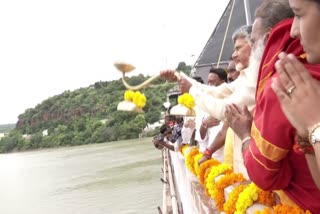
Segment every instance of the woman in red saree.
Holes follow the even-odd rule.
[[[313,213],[319,213],[320,209],[320,192],[313,180],[307,164],[305,154],[296,152],[293,148],[296,141],[296,130],[290,123],[281,109],[278,99],[271,87],[272,82],[272,78],[279,76],[274,67],[277,60],[277,56],[281,52],[291,53],[299,59],[316,78],[320,79],[319,65],[309,65],[302,55],[304,52],[300,44],[300,39],[290,38],[290,31],[293,20],[286,20],[275,27],[271,33],[264,53],[260,68],[256,93],[256,108],[254,113],[251,131],[251,138],[249,138],[237,133],[237,127],[232,126],[235,132],[244,139],[244,160],[250,179],[261,188],[267,190],[282,190],[277,192],[281,199],[281,203],[286,204],[297,205],[305,210],[309,210]],[[238,111],[240,115],[245,115],[244,111],[231,106],[225,110],[229,110],[225,113]]]
[[[299,38],[306,53],[306,60],[316,69],[305,67],[292,55],[287,55],[283,53],[279,56],[280,60],[276,64],[276,68],[279,74],[279,78],[273,79],[272,87],[277,95],[283,111],[292,125],[296,128],[300,139],[304,139],[302,146],[305,148],[311,148],[311,151],[314,150],[315,156],[309,155],[308,159],[309,167],[313,173],[314,179],[320,189],[320,140],[319,136],[320,130],[320,114],[318,108],[320,104],[320,83],[317,77],[318,75],[315,64],[320,64],[320,7],[320,0],[315,0],[306,2],[297,0],[289,1],[296,16],[291,29],[291,36]]]

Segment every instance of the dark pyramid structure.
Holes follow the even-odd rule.
[[[208,73],[211,67],[216,67],[218,62],[221,49],[222,53],[219,66],[225,68],[232,54],[233,50],[233,43],[231,38],[234,31],[239,27],[247,24],[246,18],[246,14],[253,22],[256,8],[261,4],[262,0],[230,0],[225,10],[203,50],[194,65],[194,70],[192,75],[201,76],[206,83]],[[233,11],[228,29],[227,28],[231,10],[234,3]],[[226,31],[227,29],[227,34],[223,50],[222,45]],[[247,4],[248,12],[246,13],[245,4]]]

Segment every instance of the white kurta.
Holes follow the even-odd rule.
[[[196,111],[197,115],[196,120],[196,126],[195,139],[199,144],[199,151],[203,153],[206,149],[208,147],[212,144],[217,135],[222,128],[223,124],[223,122],[219,122],[221,123],[217,126],[212,127],[207,129],[207,131],[206,135],[204,139],[201,138],[200,129],[202,123],[202,119],[210,115],[208,115],[208,114],[201,111],[202,110],[197,109]],[[223,158],[224,154],[223,149],[224,151],[224,146],[222,147],[212,154],[212,158],[218,159],[219,161],[223,162]]]
[[[229,84],[225,83],[216,87],[204,85],[197,82],[190,77],[184,76],[186,78],[192,83],[192,87],[190,88],[189,92],[193,97],[197,106],[203,111],[209,114],[215,118],[222,120],[224,119],[224,114],[225,106],[233,103],[238,105],[241,107],[247,105],[250,111],[254,107],[255,103],[256,79],[255,75],[251,69],[246,69],[241,71],[239,77],[234,81]]]
[[[254,108],[255,104],[255,95],[257,80],[257,72],[249,67],[240,72],[239,77],[234,81],[229,84],[225,83],[221,85],[216,87],[204,85],[197,82],[191,78],[184,75],[192,84],[192,86],[189,91],[189,92],[193,97],[198,108],[216,118],[222,120],[224,119],[225,106],[234,103],[241,107],[246,105],[250,111]],[[241,141],[234,133],[234,151],[233,155],[234,161],[234,172],[241,172],[247,178],[247,173],[243,161],[242,153],[241,148]]]
[[[184,123],[183,127],[181,131],[182,140],[183,142],[181,143],[185,144],[189,144],[190,140],[195,129],[195,127],[193,128],[186,127],[185,125],[189,123],[188,122],[189,120],[193,120],[194,122],[195,118],[196,117],[192,117],[186,116],[184,118]]]

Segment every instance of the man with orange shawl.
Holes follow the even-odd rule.
[[[317,188],[313,180],[305,158],[305,154],[294,151],[293,147],[295,143],[296,135],[296,130],[288,121],[281,108],[277,98],[271,87],[271,78],[278,76],[274,67],[278,54],[281,52],[291,53],[300,58],[305,63],[304,59],[302,59],[303,50],[298,39],[294,39],[290,37],[290,31],[292,19],[281,22],[275,27],[271,33],[261,62],[256,93],[256,107],[253,118],[250,137],[250,130],[243,130],[250,123],[248,111],[240,108],[235,105],[231,105],[226,108],[226,116],[231,124],[231,126],[243,141],[243,150],[244,160],[250,179],[261,188],[267,190],[282,190],[277,192],[282,204],[297,205],[305,210],[309,210],[313,213],[319,213],[320,209],[320,192]],[[246,118],[247,125],[233,125],[242,118]],[[320,66],[314,66],[308,70],[320,70]],[[319,80],[320,76],[318,71],[318,78]]]

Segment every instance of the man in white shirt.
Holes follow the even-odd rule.
[[[255,102],[254,96],[255,90],[255,83],[248,83],[248,76],[252,75],[250,69],[247,69],[251,52],[251,40],[250,36],[251,30],[251,26],[243,26],[235,31],[232,37],[234,44],[234,51],[231,58],[234,60],[237,71],[241,71],[239,77],[234,81],[229,84],[224,83],[216,87],[212,87],[200,84],[189,77],[185,75],[181,74],[181,78],[179,82],[179,85],[181,93],[189,92],[193,97],[198,107],[212,116],[220,120],[224,119],[224,109],[227,104],[241,102],[240,100],[244,99],[246,104],[253,106]],[[168,79],[175,80],[174,71],[170,70],[165,71],[161,71],[161,77]],[[240,88],[247,84],[253,87],[249,89],[251,93],[247,91],[240,91],[235,89]]]
[[[203,153],[206,149],[206,148],[212,144],[216,136],[219,132],[223,126],[223,122],[219,122],[218,120],[211,116],[209,114],[202,111],[198,108],[196,108],[196,128],[195,139],[199,144],[199,151]],[[226,82],[227,80],[227,73],[224,69],[220,68],[211,68],[209,73],[208,76],[208,85],[212,87],[216,87]],[[213,157],[217,159],[222,162],[223,162],[223,147],[222,145],[215,153]]]
[[[251,51],[251,42],[250,38],[251,28],[250,26],[242,26],[233,33],[234,50],[232,57],[235,63],[236,70],[240,71],[240,74],[236,80],[228,84],[224,83],[218,86],[209,86],[200,84],[192,80],[191,78],[184,75],[180,80],[179,83],[181,93],[189,92],[195,100],[196,106],[204,112],[215,118],[220,120],[224,119],[224,107],[228,104],[230,99],[234,101],[236,99],[243,100],[245,95],[249,95],[245,103],[251,103],[252,107],[255,102],[254,96],[255,88],[252,83],[252,92],[250,93],[245,92],[244,95],[238,93],[239,88],[243,87],[248,81],[248,77],[250,74],[250,70],[246,69],[248,67]],[[219,127],[219,128],[213,139],[211,139],[210,143],[216,142],[204,150],[204,156],[202,160],[210,158],[213,156],[221,157],[220,152],[222,150],[226,133],[226,127]],[[233,159],[237,160],[242,158],[240,148],[235,148]],[[172,77],[173,71],[161,71],[161,77]],[[241,166],[241,170],[235,169],[236,172],[241,172],[246,175],[246,169]],[[229,144],[229,148],[234,146]],[[241,160],[236,162],[242,163]],[[222,160],[224,159],[218,158]]]
[[[233,103],[241,107],[247,106],[251,111],[255,104],[255,96],[258,73],[262,56],[269,34],[274,26],[281,21],[287,18],[290,18],[292,11],[289,10],[287,6],[287,1],[274,0],[264,1],[264,2],[256,11],[252,35],[247,40],[249,45],[251,40],[253,43],[253,54],[251,55],[250,64],[248,68],[240,72],[240,76],[236,80],[229,84],[223,84],[217,87],[202,86],[192,81],[192,79],[182,74],[182,78],[179,82],[180,88],[185,92],[189,92],[194,98],[198,107],[218,119],[225,119],[224,113],[226,106]],[[241,150],[241,140],[235,135],[234,144],[234,162],[238,165],[243,168],[243,164],[237,164],[243,162]],[[234,53],[232,57],[235,59],[236,67],[238,70],[249,64],[249,60],[240,64],[241,59]],[[172,80],[178,80],[174,75],[174,71],[161,71],[161,77]],[[235,47],[234,51],[237,52],[241,49],[241,46],[236,47],[237,41],[234,40]],[[237,157],[240,161],[235,161]]]
[[[234,81],[229,84],[223,84],[217,87],[211,87],[199,84],[191,79],[191,78],[181,73],[182,78],[180,79],[179,84],[182,93],[185,92],[189,92],[194,98],[197,106],[214,117],[221,120],[225,118],[224,113],[226,105],[233,103],[241,107],[246,105],[250,111],[255,106],[255,96],[258,72],[265,45],[272,28],[279,22],[291,17],[290,10],[287,9],[287,0],[270,0],[268,1],[264,1],[262,5],[257,8],[253,25],[252,33],[250,39],[250,28],[245,26],[237,30],[233,35],[234,49],[232,56],[235,62],[237,71],[240,71],[240,76]],[[165,70],[160,73],[161,77],[170,80],[177,81],[177,77],[174,75],[175,71],[169,70]],[[250,55],[250,44],[253,43],[252,51],[255,53]]]

